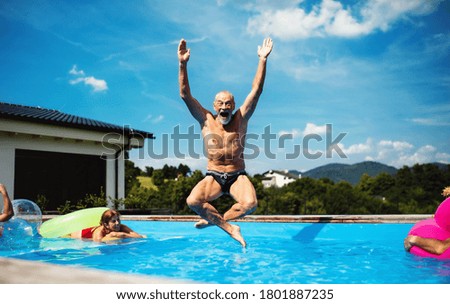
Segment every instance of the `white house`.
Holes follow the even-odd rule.
[[[263,174],[264,178],[262,180],[263,185],[265,188],[272,187],[282,187],[302,177],[300,176],[302,175],[297,175],[289,173],[287,170],[283,171],[271,170],[264,173]]]
[[[68,201],[75,203],[87,194],[99,194],[102,190],[108,198],[124,198],[124,160],[130,149],[143,147],[145,139],[152,139],[154,135],[150,133],[86,118],[63,113],[59,111],[0,102],[0,183],[5,184],[12,199],[25,198],[35,201],[38,195],[44,195],[49,201],[48,210],[55,210],[60,205]]]

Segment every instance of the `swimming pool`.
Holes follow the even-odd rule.
[[[203,283],[238,284],[292,284],[338,284],[345,283],[368,284],[410,284],[417,283],[446,284],[450,283],[450,261],[441,261],[416,257],[403,251],[403,240],[413,224],[274,223],[260,223],[238,222],[248,246],[245,250],[216,226],[200,230],[193,228],[193,222],[126,221],[123,222],[138,232],[148,235],[148,239],[131,239],[112,244],[98,244],[88,241],[69,239],[43,239],[36,237],[20,242],[11,242],[0,246],[0,256],[65,265],[69,265],[193,281]]]

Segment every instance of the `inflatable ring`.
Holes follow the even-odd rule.
[[[449,197],[442,202],[437,209],[434,217],[436,221],[437,224],[442,228],[447,231],[450,231],[450,197]]]
[[[440,240],[444,240],[450,238],[450,198],[445,199],[436,210],[434,218],[423,220],[415,224],[407,235],[414,235],[419,236],[425,238],[432,238]],[[428,257],[440,259],[450,259],[450,248],[440,255],[433,254],[422,249],[416,246],[413,246],[410,251],[412,254],[423,257]]]
[[[45,238],[52,238],[59,237],[87,228],[97,226],[99,225],[102,214],[110,208],[102,207],[97,207],[95,208],[89,208],[77,211],[54,218],[50,220],[46,221],[41,225],[39,233]]]

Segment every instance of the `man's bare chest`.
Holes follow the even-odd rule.
[[[202,134],[206,145],[211,148],[232,147],[243,146],[243,140],[245,139],[246,131],[245,125],[242,120],[240,116],[235,115],[230,123],[226,125],[220,124],[222,123],[216,121],[213,116],[208,119],[202,129]]]

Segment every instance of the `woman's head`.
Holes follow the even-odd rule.
[[[102,226],[109,231],[116,231],[116,232],[120,231],[121,225],[120,218],[120,214],[119,212],[115,210],[109,209],[104,212],[101,217],[100,224]]]

